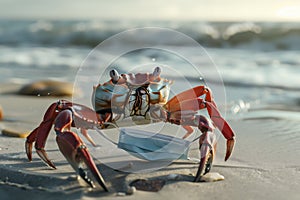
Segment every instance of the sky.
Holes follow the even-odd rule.
[[[225,21],[241,21],[245,20],[250,21],[300,21],[300,0],[85,0],[21,0],[0,0],[0,19],[137,19],[182,20],[202,20]]]

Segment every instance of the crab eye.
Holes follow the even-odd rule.
[[[159,76],[161,72],[161,68],[160,67],[156,67],[153,72],[153,76],[156,77],[158,77]]]
[[[110,76],[113,81],[113,82],[117,82],[119,79],[119,72],[118,74],[117,70],[113,69],[115,70],[111,70],[110,72]]]

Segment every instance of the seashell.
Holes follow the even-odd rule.
[[[122,192],[117,192],[116,195],[117,196],[121,197],[122,196],[126,196],[126,193]]]
[[[220,181],[225,179],[223,175],[220,174],[215,172],[210,172],[212,173],[208,173],[202,176],[200,180],[202,182],[211,182]]]
[[[127,190],[126,194],[131,195],[132,195],[136,192],[136,188],[133,186],[129,186],[127,189]]]
[[[44,81],[39,81],[24,85],[18,92],[18,94],[24,95],[43,96],[72,96],[73,92],[73,84],[65,82],[56,81],[48,80],[42,80]]]
[[[167,177],[168,180],[179,180],[181,177],[181,175],[177,174],[169,174]]]

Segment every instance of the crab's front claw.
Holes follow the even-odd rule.
[[[233,138],[228,140],[227,141],[227,145],[226,150],[225,161],[227,161],[231,155],[232,152],[235,144],[235,139]]]
[[[36,148],[36,151],[40,158],[47,164],[54,169],[56,169],[55,165],[52,162],[48,157],[47,153],[46,152],[43,148]],[[33,142],[31,142],[27,140],[25,143],[25,147],[27,156],[29,161],[32,161],[32,152]]]
[[[38,127],[37,128],[33,130],[27,138],[26,142],[25,143],[25,148],[28,160],[31,161],[32,161],[32,153],[33,143],[36,142],[35,144],[35,148],[37,153],[42,160],[51,167],[55,169],[56,169],[55,165],[52,163],[43,147],[44,145],[44,140],[45,138],[41,140],[37,137],[38,135],[39,130],[42,128]],[[42,133],[46,133],[46,138],[47,136],[47,131],[45,132],[42,131]],[[50,129],[48,127],[46,128]],[[37,139],[37,143],[36,141]],[[49,126],[50,126],[51,124]]]
[[[208,132],[204,132],[200,137],[199,141],[200,147],[199,146],[200,154],[200,161],[197,173],[195,177],[194,182],[198,182],[204,174],[208,173],[211,169],[216,149],[216,137],[213,131],[206,131]]]
[[[211,148],[207,145],[203,145],[200,149],[201,158],[200,161],[196,176],[195,177],[194,182],[199,182],[202,176],[210,171],[210,170],[212,166],[213,156],[213,152]]]
[[[78,150],[78,154],[83,160],[86,165],[93,175],[96,180],[103,189],[107,192],[108,192],[108,190],[106,186],[105,182],[102,176],[98,170],[95,164],[86,147],[85,146],[81,146]],[[86,172],[85,172],[79,168],[79,174],[85,181],[89,183],[90,182],[88,176],[87,178]],[[91,183],[90,185],[93,187],[93,186]]]
[[[47,164],[52,168],[55,169],[57,168],[55,166],[49,158],[45,150],[43,149],[37,149],[36,147],[36,151],[40,158]]]
[[[227,140],[227,146],[226,150],[225,161],[229,158],[233,150],[235,142],[235,133],[225,119],[223,118],[218,110],[213,103],[209,102],[206,102],[207,109],[211,119]]]
[[[38,127],[34,129],[28,136],[25,143],[25,148],[28,160],[31,161],[32,161],[32,152],[33,144],[36,140],[37,135],[38,133],[39,127]]]
[[[58,133],[56,140],[60,150],[64,156],[73,168],[84,181],[92,187],[94,188],[95,186],[92,180],[88,177],[88,173],[83,169],[86,168],[90,171],[94,178],[105,191],[109,191],[108,190],[102,177],[95,164],[87,148],[79,137],[74,133],[70,131],[66,131],[64,132]]]
[[[25,144],[25,148],[28,160],[31,161],[32,161],[32,149],[33,143],[28,141],[26,141]]]

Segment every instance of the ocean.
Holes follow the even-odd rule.
[[[295,22],[210,22],[188,21],[148,21],[80,20],[0,20],[0,83],[12,83],[23,84],[38,80],[46,79],[73,82],[77,85],[83,81],[81,75],[85,74],[85,81],[94,85],[98,82],[103,82],[108,79],[108,69],[117,68],[121,73],[145,71],[151,72],[156,65],[162,65],[163,70],[166,69],[162,75],[169,79],[174,79],[178,84],[174,84],[174,88],[186,89],[195,85],[203,84],[212,85],[221,85],[224,91],[220,98],[221,109],[227,109],[229,118],[238,115],[245,118],[258,117],[285,117],[299,119],[297,111],[300,111],[300,56],[300,24]],[[130,30],[144,27],[153,27],[149,29],[162,29],[163,34],[159,31],[149,34],[143,32],[131,35]],[[118,36],[125,31],[128,35],[118,44]],[[147,48],[146,44],[159,44],[158,48]],[[182,78],[189,81],[190,85],[185,86]],[[120,49],[129,50],[125,55]],[[171,38],[167,33],[169,32],[175,33]],[[112,52],[120,53],[115,58]],[[173,95],[180,91],[173,89]],[[200,46],[192,44],[192,40]],[[188,43],[181,39],[186,38]]]

